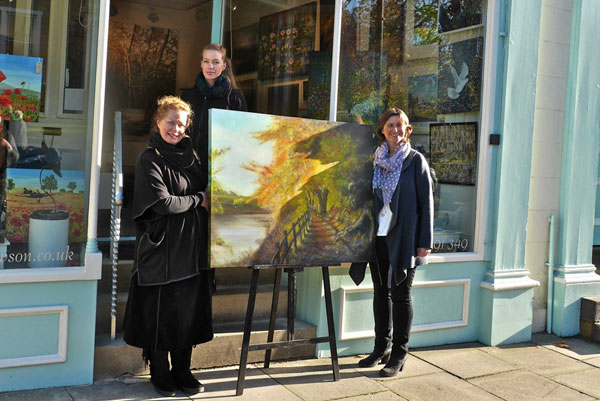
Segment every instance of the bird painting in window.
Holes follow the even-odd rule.
[[[450,62],[446,62],[447,66],[448,65],[453,78],[454,87],[448,87],[447,90],[449,98],[453,99],[457,99],[461,93],[468,81],[468,76],[469,70],[468,65],[463,60],[462,63],[460,73],[458,73],[454,67]]]

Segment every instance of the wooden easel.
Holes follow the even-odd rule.
[[[259,265],[251,267],[252,275],[248,302],[240,360],[240,364],[236,392],[237,397],[243,394],[247,361],[249,351],[266,350],[264,368],[270,367],[271,349],[290,347],[301,345],[329,342],[330,348],[334,381],[340,381],[339,367],[335,334],[329,272],[329,266],[321,266],[325,296],[326,311],[328,327],[328,337],[320,337],[309,339],[294,339],[295,296],[296,276],[297,272],[303,271],[304,267],[298,266],[285,266]],[[268,335],[266,343],[250,345],[251,329],[260,270],[276,269],[275,279],[269,325]],[[284,269],[288,276],[288,299],[287,322],[287,341],[273,342],[276,316],[282,273]]]

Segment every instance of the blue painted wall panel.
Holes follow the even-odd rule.
[[[95,320],[97,281],[76,281],[74,282],[64,282],[9,284],[0,285],[0,308],[18,308],[63,305],[68,305],[67,362],[22,367],[4,368],[0,369],[0,391],[63,386],[67,385],[88,384],[93,381],[93,363],[95,332]],[[2,347],[12,347],[19,356],[28,353],[29,341],[22,341],[15,339],[11,344],[2,343]],[[49,324],[41,329],[40,333],[56,332],[55,323],[45,322]],[[51,334],[50,339],[55,335]]]
[[[0,355],[0,359],[5,359],[54,354],[58,353],[58,337],[59,313],[28,316],[20,316],[0,317]],[[19,346],[7,346],[17,344]]]

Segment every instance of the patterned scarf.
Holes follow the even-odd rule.
[[[405,142],[397,147],[393,155],[389,156],[389,148],[387,142],[384,141],[376,150],[374,154],[374,172],[372,185],[374,190],[378,188],[382,190],[383,194],[384,205],[388,205],[391,201],[394,192],[398,183],[404,161],[408,155],[411,149],[410,142]]]
[[[202,73],[199,73],[196,79],[196,87],[205,97],[210,98],[223,98],[229,93],[230,89],[230,84],[227,78],[222,74],[216,79],[214,86],[209,86],[204,77]]]

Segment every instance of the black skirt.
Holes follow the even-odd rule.
[[[194,345],[210,341],[213,337],[212,318],[211,289],[208,277],[208,270],[202,270],[199,275],[183,280],[162,285],[144,286],[139,286],[137,272],[132,276],[124,320],[124,340],[127,344],[141,348],[164,351],[172,351],[189,349]]]

